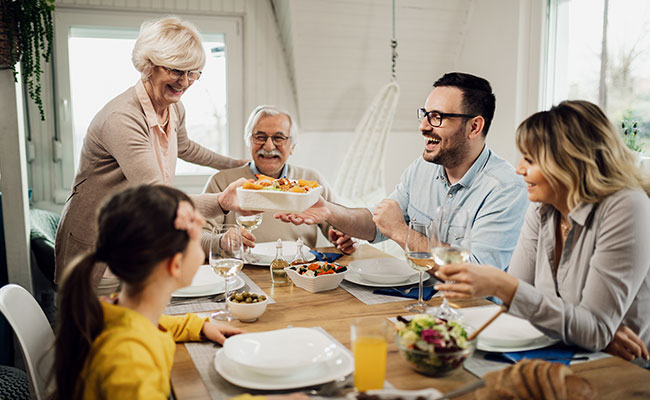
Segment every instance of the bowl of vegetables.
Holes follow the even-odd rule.
[[[439,376],[447,374],[462,366],[465,360],[471,356],[475,348],[476,340],[467,341],[468,333],[460,323],[453,321],[447,321],[427,314],[414,315],[410,320],[398,316],[398,328],[395,334],[395,342],[401,354],[414,370],[427,376]]]
[[[296,286],[313,293],[326,291],[336,289],[344,278],[348,268],[335,263],[331,263],[323,261],[318,261],[310,263],[290,266],[285,268],[285,270],[292,281]]]

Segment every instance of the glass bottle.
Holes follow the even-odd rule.
[[[284,259],[283,254],[282,240],[278,238],[276,246],[276,255],[270,266],[271,277],[274,284],[288,284],[288,279],[287,274],[284,268],[289,266],[288,262]]]
[[[301,238],[298,238],[296,242],[297,248],[296,254],[295,255],[290,265],[294,265],[305,264],[307,261],[307,259],[303,252],[303,242]]]

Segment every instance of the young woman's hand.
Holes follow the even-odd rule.
[[[223,345],[227,337],[246,332],[241,329],[224,324],[220,324],[213,322],[205,322],[202,329],[202,333],[206,339]]]
[[[441,291],[447,298],[472,298],[494,296],[498,297],[506,304],[510,304],[518,286],[518,279],[495,267],[487,265],[463,264],[449,264],[451,265],[442,266],[433,274],[436,278],[444,282],[451,282],[435,284],[435,288]]]
[[[649,354],[645,344],[630,328],[621,324],[615,333],[613,340],[609,344],[604,351],[611,354],[622,358],[629,361],[641,356],[644,360],[649,360]]]

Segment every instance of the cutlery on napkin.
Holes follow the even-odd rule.
[[[404,297],[418,300],[418,287],[414,287],[412,288],[404,289],[390,288],[380,289],[376,289],[372,292],[375,294],[387,295],[391,296]],[[436,291],[432,286],[428,286],[423,288],[423,300],[426,301],[430,300]]]
[[[540,359],[548,361],[561,363],[565,365],[570,365],[571,361],[584,360],[586,357],[574,357],[577,350],[577,348],[573,346],[568,346],[561,344],[551,346],[539,349],[515,352],[491,353],[486,353],[485,358],[496,361],[504,362],[515,363],[523,359]]]
[[[340,253],[326,252],[321,252],[311,249],[308,251],[313,254],[316,258],[317,261],[333,262],[343,256],[344,255]]]

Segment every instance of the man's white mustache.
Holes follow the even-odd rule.
[[[268,157],[272,157],[276,156],[278,157],[282,157],[282,153],[278,150],[276,149],[269,151],[263,150],[265,149],[261,149],[256,152],[256,155],[261,156]]]

